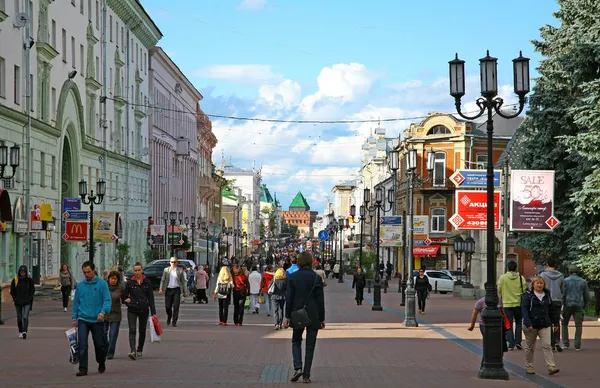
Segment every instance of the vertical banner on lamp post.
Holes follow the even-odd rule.
[[[420,239],[424,240],[429,238],[429,216],[418,215],[413,217],[413,239]]]
[[[546,170],[513,170],[511,173],[511,219],[510,226],[512,231],[552,231],[559,221],[553,214],[554,194],[554,171]]]
[[[115,212],[94,212],[93,227],[94,236],[94,240],[105,242],[111,242],[116,241],[117,237],[115,233]]]
[[[402,235],[403,235],[402,224],[402,216],[382,216],[380,222],[380,236],[381,246],[403,246]]]

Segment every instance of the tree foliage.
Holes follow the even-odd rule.
[[[592,230],[599,220],[600,199],[590,208],[586,203],[594,189],[598,190],[600,181],[594,159],[588,153],[595,153],[600,161],[598,131],[598,112],[591,114],[593,103],[598,108],[600,48],[597,43],[600,39],[600,3],[593,0],[559,0],[560,10],[554,15],[560,22],[560,27],[544,26],[541,30],[541,40],[532,41],[536,50],[544,57],[538,69],[540,77],[536,80],[526,118],[521,129],[524,133],[519,156],[519,165],[527,169],[555,170],[555,215],[561,222],[552,233],[519,233],[518,244],[533,251],[535,261],[541,264],[551,255],[562,262],[573,262],[578,260],[587,248],[594,234]],[[593,140],[589,138],[591,132],[595,132]],[[593,144],[596,149],[585,149]]]

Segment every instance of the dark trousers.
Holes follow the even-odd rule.
[[[121,321],[117,322],[104,322],[104,326],[105,334],[108,338],[108,342],[107,357],[114,357],[116,349],[116,345],[118,337]]]
[[[424,312],[425,310],[426,302],[428,291],[426,290],[416,290],[417,297],[418,301],[418,310]]]
[[[309,378],[310,376],[311,369],[316,342],[318,330],[306,328],[306,342],[304,363],[304,367],[303,369],[302,356],[302,336],[305,329],[294,329],[292,337],[292,351],[294,370],[302,369],[304,378]]]
[[[355,298],[357,302],[362,302],[364,299],[364,287],[362,287],[356,286],[356,296]]]
[[[521,345],[522,339],[522,313],[520,307],[504,307],[505,313],[508,319],[511,324],[511,328],[506,333],[506,339],[509,348],[513,348],[517,345]]]
[[[61,291],[63,308],[67,308],[72,288],[71,286],[61,286]]]
[[[170,321],[171,317],[174,324],[177,323],[178,318],[181,299],[181,290],[178,286],[177,288],[167,288],[165,295],[165,305],[167,317]]]
[[[89,334],[91,331],[93,345],[94,345],[96,360],[100,366],[104,365],[108,347],[108,340],[104,328],[104,322],[94,322],[94,323],[78,320],[78,345],[79,369],[83,371],[88,371],[88,340]]]
[[[137,348],[137,352],[142,352],[144,346],[146,334],[146,327],[148,324],[149,315],[149,311],[147,310],[144,312],[135,312],[128,309],[127,315],[129,330],[129,338],[130,350],[132,353],[136,351],[136,338],[137,324],[139,320],[139,336]]]
[[[27,332],[28,328],[29,320],[29,314],[31,310],[31,303],[26,305],[15,305],[17,318],[17,322],[19,333]]]
[[[229,302],[229,298],[224,298],[222,299],[218,299],[219,309],[219,322],[225,323],[227,322],[228,314]]]
[[[559,322],[559,327],[556,329],[552,329],[551,332],[551,346],[561,345],[560,344],[561,331],[560,328],[560,324]],[[551,312],[550,310],[550,315],[560,317],[562,309],[562,302],[560,301],[553,301],[551,307],[550,305]]]
[[[600,317],[600,288],[596,288],[598,289],[594,289],[595,301],[596,301],[595,314]]]
[[[283,325],[284,313],[285,299],[277,299],[279,300],[274,300],[274,313],[275,325]]]
[[[233,296],[234,312],[233,317],[234,323],[239,324],[243,324],[244,312],[244,308],[246,299],[245,292],[233,290]]]
[[[199,303],[202,301],[205,301],[205,303],[208,303],[208,299],[206,293],[206,289],[197,289],[196,292],[196,298]]]

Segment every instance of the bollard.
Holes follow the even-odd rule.
[[[437,294],[438,294],[438,283],[436,280],[435,285],[434,293]]]
[[[384,294],[387,293],[388,284],[388,280],[385,280],[384,283]]]
[[[371,292],[371,283],[370,278],[368,281],[367,279],[367,285],[369,295]]]

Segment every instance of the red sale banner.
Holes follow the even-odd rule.
[[[455,193],[456,205],[455,204],[456,213],[448,221],[457,229],[486,229],[487,225],[487,191],[457,190]],[[494,229],[500,229],[500,213],[501,191],[494,191]]]

